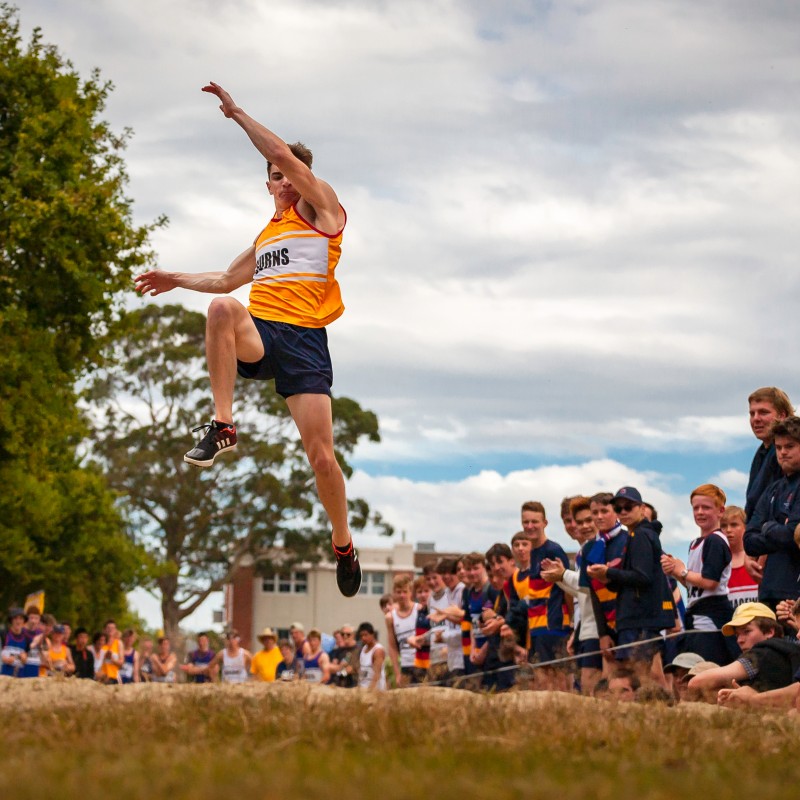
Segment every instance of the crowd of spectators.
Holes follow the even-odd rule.
[[[75,630],[32,607],[11,610],[2,651],[2,675],[23,678],[57,674],[106,682],[174,682],[179,676],[198,683],[299,680],[348,688],[412,687],[427,684],[499,692],[514,688],[575,692],[620,700],[654,700],[672,703],[711,697],[722,705],[800,708],[800,491],[800,421],[784,391],[768,386],[749,396],[750,425],[760,444],[752,463],[744,508],[728,505],[724,490],[710,482],[694,488],[688,499],[698,531],[685,557],[663,552],[657,511],[635,487],[564,498],[560,509],[563,526],[576,545],[573,557],[547,535],[548,517],[542,502],[530,501],[521,505],[521,529],[507,542],[496,542],[484,553],[474,552],[426,566],[421,576],[395,575],[392,594],[381,598],[386,630],[379,631],[370,623],[340,626],[328,647],[322,632],[294,622],[285,640],[268,627],[257,637],[262,649],[253,654],[243,648],[237,631],[227,631],[224,644],[216,653],[207,634],[199,634],[196,646],[179,665],[168,638],[143,639],[137,650],[134,630],[119,631],[112,619],[90,640],[85,628]]]

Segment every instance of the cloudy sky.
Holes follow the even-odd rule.
[[[800,399],[792,354],[799,337],[797,254],[800,250],[800,6],[772,0],[579,1],[355,0],[117,2],[24,0],[22,26],[39,26],[84,76],[95,66],[115,85],[105,115],[116,129],[134,129],[126,157],[137,222],[168,214],[171,224],[153,238],[162,268],[189,271],[220,269],[251,242],[271,213],[260,154],[199,88],[210,79],[226,87],[242,107],[288,141],[302,139],[315,151],[315,171],[333,185],[349,215],[339,276],[348,312],[329,329],[338,394],[350,395],[380,416],[383,441],[358,450],[350,491],[367,499],[412,541],[435,541],[440,550],[483,548],[517,530],[519,503],[540,498],[552,512],[551,537],[566,542],[555,507],[562,496],[636,484],[665,522],[664,545],[681,553],[692,533],[687,491],[711,479],[739,503],[755,442],[747,422],[747,394],[760,385],[778,385]],[[183,292],[165,298],[204,311],[211,297]]]

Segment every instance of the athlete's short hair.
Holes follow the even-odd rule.
[[[572,501],[578,496],[569,496],[563,498],[561,502],[560,509],[560,515],[562,519],[566,516],[572,516],[571,505]]]
[[[727,498],[723,490],[717,486],[712,484],[704,484],[697,487],[691,492],[690,501],[696,496],[708,497],[713,500],[718,508],[724,508]]]
[[[607,492],[600,492],[591,496],[589,499],[590,504],[593,503],[597,503],[603,505],[613,505],[614,494]]]
[[[630,683],[629,684],[634,692],[640,688],[641,684],[640,680],[635,671],[627,667],[618,667],[611,676],[611,680],[617,679],[626,680]]]
[[[413,579],[411,575],[403,573],[395,576],[393,580],[393,591],[397,591],[403,589],[411,587],[413,584]]]
[[[522,504],[521,508],[521,512],[527,512],[541,513],[544,518],[547,519],[546,511],[542,503],[538,501],[527,501]]]
[[[293,155],[310,169],[312,168],[313,158],[313,153],[308,147],[301,142],[296,142],[288,145],[289,148]],[[272,163],[267,160],[267,172],[269,177],[271,170]]]
[[[744,524],[746,524],[746,515],[744,510],[738,506],[731,505],[727,506],[722,516],[722,521],[733,519],[739,519]]]
[[[486,552],[485,557],[487,563],[491,564],[500,558],[513,559],[513,554],[511,548],[506,543],[494,543]]]
[[[792,415],[780,420],[773,425],[771,433],[773,438],[782,437],[790,438],[796,441],[800,442],[800,418]]]
[[[777,620],[766,617],[756,617],[751,620],[754,624],[762,633],[767,634],[772,632],[773,638],[783,638],[784,634],[784,630],[781,623]]]
[[[460,559],[465,567],[484,566],[485,568],[486,561],[484,555],[478,552],[472,552],[465,555]]]
[[[422,571],[422,576],[427,576],[436,572],[436,567],[437,565],[433,562],[429,562],[423,566]]]
[[[519,531],[515,533],[512,537],[511,541],[512,545],[516,542],[520,540],[531,541],[531,537],[527,532],[523,530],[524,531]]]
[[[768,402],[773,406],[778,414],[787,417],[794,414],[794,409],[788,395],[782,390],[776,387],[761,387],[750,394],[748,398],[748,404],[755,402]]]
[[[421,576],[416,578],[413,582],[413,593],[415,597],[421,588],[426,590],[429,588],[426,580],[424,576]]]
[[[570,502],[570,513],[573,518],[578,513],[582,511],[590,511],[590,498],[583,496],[574,496]]]
[[[458,571],[458,563],[457,559],[451,558],[442,558],[436,565],[436,572],[441,575],[447,575],[445,574],[455,575]]]
[[[384,594],[379,601],[379,606],[381,610],[385,610],[389,606],[393,604],[394,600],[390,594]]]
[[[25,614],[27,616],[34,615],[41,616],[41,611],[39,607],[35,605],[31,605],[25,608]]]

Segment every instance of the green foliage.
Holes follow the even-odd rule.
[[[318,503],[314,479],[284,400],[275,393],[272,382],[238,381],[234,414],[240,435],[236,453],[222,457],[213,469],[197,469],[184,464],[183,455],[192,445],[191,427],[210,417],[211,406],[204,354],[205,317],[176,305],[148,305],[128,316],[112,333],[107,367],[98,373],[86,397],[92,405],[96,437],[94,453],[123,501],[137,542],[149,553],[151,574],[161,598],[166,632],[173,636],[180,621],[195,610],[212,591],[219,590],[246,558],[269,570],[273,563],[275,545],[287,547],[294,559],[319,559],[320,544],[327,544],[330,534]],[[338,398],[334,404],[337,457],[348,471],[347,457],[362,437],[378,441],[378,418],[349,398]],[[375,524],[390,533],[390,529],[361,499],[351,502],[353,527]]]
[[[53,46],[43,44],[37,30],[26,47],[21,40],[16,9],[0,4],[0,376],[0,480],[5,490],[0,498],[0,603],[18,602],[30,589],[46,588],[48,611],[93,625],[100,616],[125,610],[125,591],[134,582],[140,560],[126,534],[113,497],[97,470],[83,468],[76,454],[86,428],[77,409],[76,380],[98,362],[98,336],[116,317],[119,292],[128,285],[131,271],[152,261],[146,242],[151,227],[132,225],[130,201],[123,195],[127,178],[121,156],[125,137],[116,137],[99,117],[111,87],[95,73],[84,82]]]

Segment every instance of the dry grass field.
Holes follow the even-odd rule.
[[[86,682],[0,679],[0,798],[11,800],[66,798],[128,800],[142,798],[250,800],[254,798],[374,798],[381,800],[432,798],[544,798],[600,800],[638,798],[797,798],[798,794],[800,719],[783,714],[755,715],[696,704],[679,707],[619,705],[571,696],[526,692],[491,697],[435,687],[376,694],[293,685],[107,687]]]

